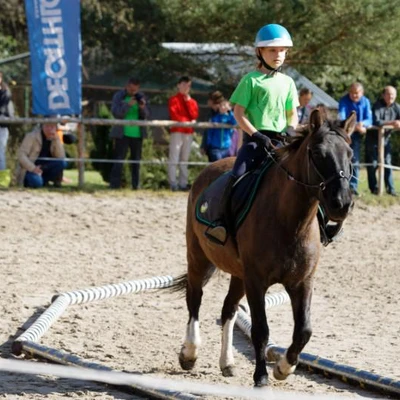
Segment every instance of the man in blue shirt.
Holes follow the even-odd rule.
[[[372,124],[372,114],[370,100],[364,96],[364,89],[362,83],[356,82],[350,86],[349,93],[341,98],[339,102],[339,119],[344,120],[349,117],[352,111],[355,111],[357,116],[357,124],[353,133],[351,136],[351,147],[353,151],[353,157],[352,161],[354,165],[353,175],[350,181],[350,187],[353,194],[358,196],[358,186],[359,168],[361,152],[361,146],[362,136],[365,135],[366,131]]]

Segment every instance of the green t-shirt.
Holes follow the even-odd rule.
[[[141,136],[140,127],[138,126],[124,126],[124,136],[136,138],[140,138]],[[138,103],[136,103],[130,107],[124,119],[127,120],[139,120],[139,108]],[[128,102],[131,100],[131,96],[126,96],[124,100],[124,101]]]
[[[299,104],[297,92],[293,79],[288,76],[278,72],[274,76],[270,76],[258,71],[254,71],[245,75],[241,80],[229,100],[233,103],[244,107],[246,116],[253,125],[259,130],[269,130],[277,132],[283,132],[287,126],[286,111],[295,110]]]

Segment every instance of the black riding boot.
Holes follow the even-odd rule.
[[[224,189],[223,196],[222,194],[220,208],[221,214],[221,218],[220,222],[217,226],[211,227],[204,234],[212,241],[218,244],[223,245],[225,244],[228,236],[228,232],[233,233],[233,223],[230,224],[230,204],[232,189],[236,181],[236,177],[230,175]]]

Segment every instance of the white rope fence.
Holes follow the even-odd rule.
[[[197,395],[204,395],[219,396],[223,398],[262,399],[277,400],[290,400],[294,399],[303,400],[342,400],[342,397],[327,395],[315,395],[303,394],[292,392],[283,392],[266,388],[248,388],[229,384],[221,385],[211,384],[204,382],[175,380],[142,375],[137,375],[114,371],[102,371],[70,366],[50,365],[45,363],[0,359],[0,371],[23,374],[56,376],[60,378],[64,378],[100,382],[120,386],[135,386],[144,388],[149,390],[193,393]]]

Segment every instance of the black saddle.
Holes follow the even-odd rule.
[[[271,159],[266,159],[257,169],[249,172],[240,177],[235,184],[232,191],[231,198],[230,216],[233,217],[235,230],[238,229],[250,210],[253,203],[262,178],[268,170],[273,162]],[[196,205],[196,219],[208,227],[216,227],[221,219],[221,209],[220,205],[223,192],[226,183],[232,171],[229,171],[219,177],[206,188],[200,195]]]

